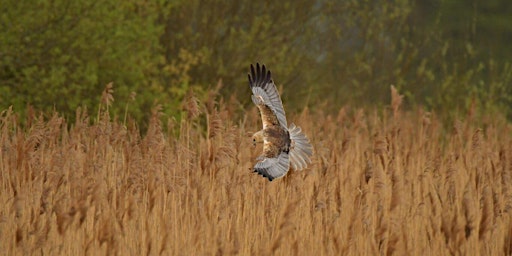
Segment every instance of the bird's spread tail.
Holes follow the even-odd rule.
[[[289,154],[292,167],[296,170],[302,170],[307,167],[307,165],[311,163],[311,157],[313,153],[313,148],[309,140],[303,132],[302,134],[301,128],[294,125],[296,124],[291,124],[289,128],[291,143],[290,153]]]

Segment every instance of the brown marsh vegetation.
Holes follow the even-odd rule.
[[[12,109],[3,111],[0,118],[0,251],[8,255],[161,255],[221,255],[230,254],[253,255],[390,255],[510,255],[512,251],[512,140],[510,124],[498,118],[487,117],[477,118],[473,111],[451,124],[444,124],[433,114],[420,110],[408,112],[400,110],[401,97],[392,89],[392,104],[384,111],[343,108],[335,115],[327,115],[316,109],[288,115],[289,122],[299,123],[310,138],[315,148],[312,167],[302,172],[291,171],[285,178],[271,182],[249,171],[261,149],[252,147],[249,134],[259,129],[260,123],[256,108],[252,107],[239,119],[240,103],[209,100],[203,103],[190,96],[184,106],[184,118],[180,121],[161,122],[160,110],[155,106],[147,131],[142,136],[133,121],[118,121],[108,116],[109,94],[104,95],[104,108],[97,116],[89,117],[85,111],[77,110],[75,122],[70,126],[58,113],[46,118],[34,113],[29,115],[23,128]]]

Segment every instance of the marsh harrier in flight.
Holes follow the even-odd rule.
[[[304,133],[302,133],[301,128],[292,124],[288,127],[286,118],[282,103],[277,89],[272,79],[270,71],[266,69],[265,64],[260,67],[259,62],[255,67],[251,65],[251,73],[248,74],[249,84],[253,94],[252,100],[259,110],[262,119],[263,129],[255,133],[252,138],[255,146],[258,143],[263,143],[263,151],[262,155],[258,157],[258,161],[254,167],[254,171],[270,180],[282,177],[288,172],[290,165],[296,170],[301,170],[307,167],[311,162],[310,158],[313,152],[313,148]]]

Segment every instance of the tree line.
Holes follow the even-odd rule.
[[[122,116],[129,102],[129,115],[138,120],[146,120],[154,104],[161,104],[164,114],[178,118],[184,97],[192,92],[200,99],[215,87],[223,97],[237,97],[242,105],[250,104],[246,74],[250,63],[265,63],[272,71],[276,82],[285,95],[282,100],[291,111],[307,107],[335,111],[345,104],[381,106],[389,102],[389,87],[393,84],[404,96],[410,107],[421,105],[451,117],[477,103],[487,112],[491,111],[512,117],[512,68],[509,61],[512,56],[512,9],[506,0],[470,1],[444,0],[396,0],[336,1],[332,0],[262,1],[193,0],[117,1],[98,0],[70,1],[59,0],[23,1],[6,0],[0,7],[0,109],[11,106],[21,114],[30,106],[45,111],[55,110],[72,117],[77,107],[84,107],[93,111],[100,107],[101,94],[107,84],[112,82],[115,102],[110,109],[114,115]]]

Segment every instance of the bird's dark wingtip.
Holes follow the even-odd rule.
[[[263,176],[263,177],[268,179],[269,181],[273,181],[274,179],[275,178],[267,174],[264,170],[265,169],[260,169],[254,168],[253,170],[259,175]]]
[[[272,78],[271,71],[267,69],[265,65],[258,62],[257,61],[256,65],[250,64],[249,82],[251,87],[263,87],[265,84],[274,82],[272,80]]]

